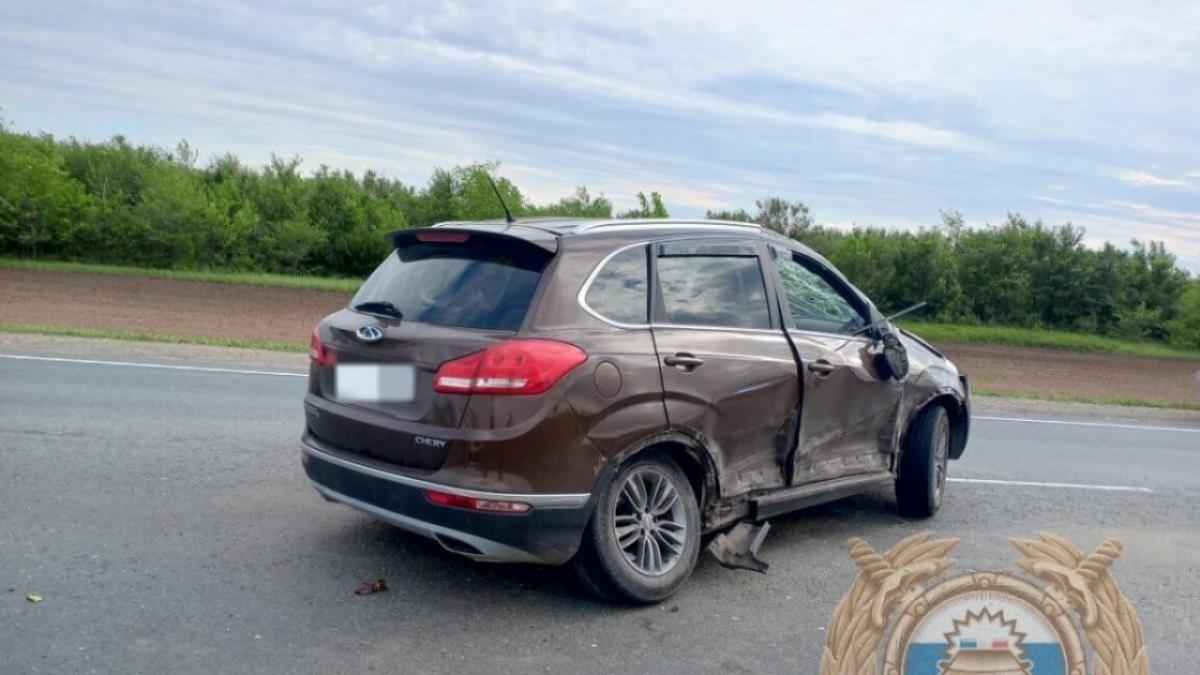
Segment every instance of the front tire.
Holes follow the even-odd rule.
[[[942,405],[934,405],[921,412],[906,437],[900,460],[895,489],[898,508],[903,515],[916,518],[927,518],[935,514],[942,504],[945,489],[950,438],[948,414]]]
[[[579,553],[575,557],[574,566],[583,583],[597,595],[614,601],[642,604],[659,602],[673,594],[691,574],[699,554],[700,530],[699,507],[690,483],[678,465],[666,455],[650,450],[620,468],[596,501],[595,510],[584,533]]]

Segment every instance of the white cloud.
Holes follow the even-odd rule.
[[[815,122],[831,129],[874,136],[912,144],[939,147],[954,147],[965,146],[964,135],[958,132],[907,121],[879,121],[860,116],[829,113],[824,113],[816,117]]]
[[[1187,181],[1163,177],[1139,170],[1126,170],[1118,174],[1118,178],[1123,181],[1130,184],[1142,187],[1148,186],[1159,187],[1179,187],[1188,185]]]
[[[1099,203],[1078,203],[1065,201],[1061,204],[1055,204],[1045,217],[1069,222],[1086,228],[1089,235],[1085,243],[1095,247],[1108,240],[1121,246],[1131,239],[1162,241],[1169,251],[1177,255],[1181,263],[1195,271],[1200,271],[1200,212],[1162,208],[1144,203],[1115,199]]]
[[[1045,203],[1064,206],[1073,204],[1073,201],[1057,198],[1038,195],[1032,195],[1028,197],[1033,200]]]
[[[1120,200],[1111,200],[1109,204],[1115,207],[1136,212],[1155,221],[1168,225],[1174,225],[1183,230],[1194,230],[1200,223],[1200,211],[1192,212],[1158,208],[1150,205]],[[1195,232],[1198,240],[1200,240],[1200,232]]]

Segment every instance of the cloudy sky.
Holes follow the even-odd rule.
[[[409,182],[424,183],[433,167],[491,159],[535,201],[550,201],[584,184],[626,207],[637,189],[661,190],[673,215],[700,215],[707,209],[752,207],[755,199],[769,194],[804,200],[822,223],[912,227],[937,222],[940,209],[957,209],[973,224],[999,221],[1007,211],[1086,227],[1089,240],[1163,239],[1188,267],[1200,273],[1200,2],[882,3],[593,2],[429,3],[410,2],[90,3],[0,0],[0,114],[15,129],[101,140],[115,134],[168,146],[185,137],[205,156],[231,151],[256,164],[275,154],[304,157],[306,167],[372,168]]]

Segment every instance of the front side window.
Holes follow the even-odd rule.
[[[593,280],[585,296],[585,303],[596,312],[610,320],[630,324],[647,324],[648,303],[647,299],[648,277],[645,246],[638,246],[618,253],[608,260]]]
[[[847,297],[815,270],[797,261],[790,253],[783,252],[772,256],[781,278],[794,326],[798,329],[829,333],[849,333],[867,324],[862,316]]]
[[[761,269],[757,256],[680,255],[676,256],[660,256],[657,261],[658,284],[661,291],[663,307],[662,322],[667,324],[744,328],[770,328],[769,312]]]

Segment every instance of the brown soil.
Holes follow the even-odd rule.
[[[974,388],[1015,393],[1050,395],[1076,395],[1137,398],[1163,402],[1200,402],[1200,361],[1146,358],[1039,348],[1010,347],[981,344],[945,344],[938,345],[962,371],[968,373]]]
[[[27,270],[0,269],[0,322],[39,324],[212,337],[251,338],[307,344],[314,324],[326,315],[345,305],[349,294],[335,292],[86,273],[55,273]]]
[[[96,274],[0,269],[0,322],[52,325],[213,337],[250,338],[306,344],[313,325],[325,315],[345,305],[348,295],[335,292]],[[942,348],[979,389],[1030,394],[1130,397],[1166,402],[1200,402],[1200,361],[1155,359],[1043,349],[974,344],[940,344]]]

